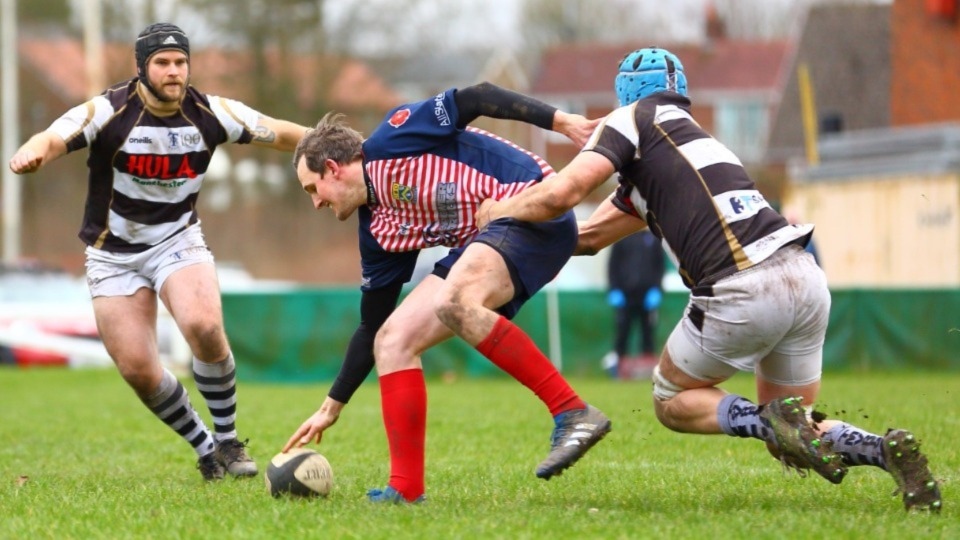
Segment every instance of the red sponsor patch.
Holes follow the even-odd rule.
[[[395,111],[388,121],[389,124],[394,127],[399,127],[406,122],[409,117],[411,113],[409,109],[406,108]]]

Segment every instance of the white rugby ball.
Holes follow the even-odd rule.
[[[318,452],[307,448],[295,448],[285,453],[280,453],[272,458],[266,470],[265,479],[267,490],[272,496],[277,497],[286,494],[299,497],[326,497],[330,492],[333,482],[333,472],[328,460]]]

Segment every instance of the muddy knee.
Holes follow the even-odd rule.
[[[444,297],[437,304],[435,308],[435,313],[443,324],[455,332],[459,334],[466,323],[466,315],[468,311],[464,305],[459,302],[456,298]]]

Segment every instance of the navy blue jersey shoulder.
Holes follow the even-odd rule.
[[[464,164],[503,183],[542,179],[543,170],[533,157],[514,145],[491,135],[458,128],[459,112],[456,105],[455,89],[449,89],[428,99],[399,106],[388,112],[384,119],[363,144],[364,162],[418,156],[427,153]]]

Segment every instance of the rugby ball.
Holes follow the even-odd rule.
[[[332,469],[327,459],[316,451],[306,448],[294,448],[285,453],[280,453],[272,458],[266,470],[265,480],[267,491],[276,498],[286,494],[297,497],[326,497],[330,492],[333,482],[333,476]]]

